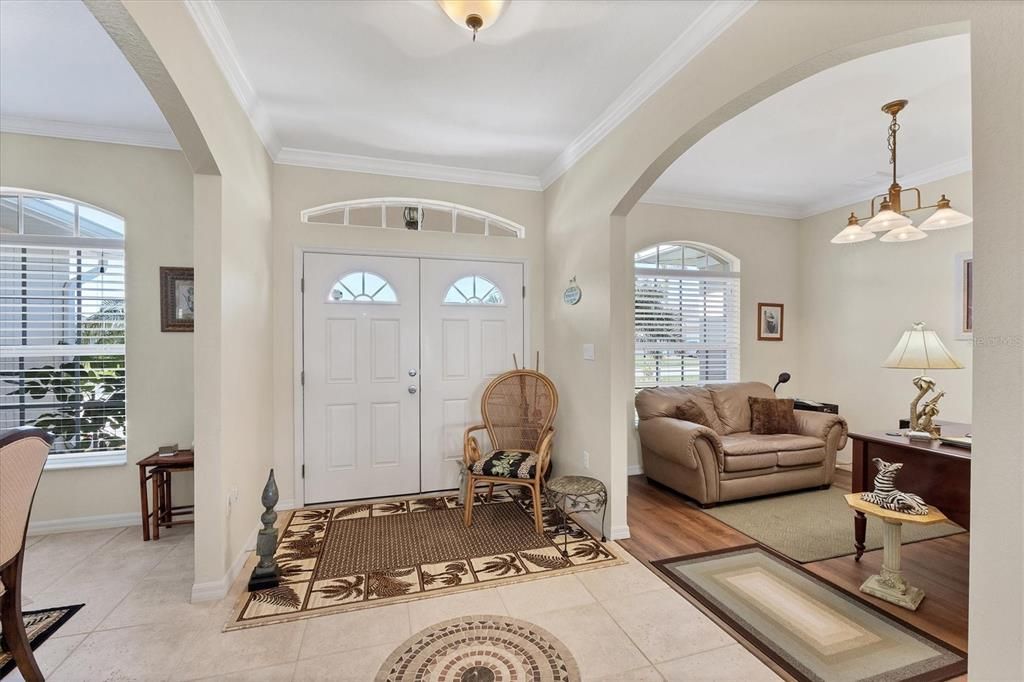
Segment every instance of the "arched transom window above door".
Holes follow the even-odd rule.
[[[397,293],[390,283],[382,277],[371,272],[360,271],[350,273],[339,279],[333,286],[329,294],[329,301],[339,303],[362,303],[389,304],[398,303]]]
[[[392,197],[354,200],[331,203],[303,210],[300,214],[302,222],[307,223],[359,227],[399,229],[422,232],[435,232],[490,237],[525,238],[525,230],[523,226],[504,218],[475,208],[443,201],[418,198],[398,198]]]
[[[444,304],[449,305],[504,305],[505,301],[503,294],[496,284],[481,276],[474,275],[460,278],[449,287],[444,299]]]

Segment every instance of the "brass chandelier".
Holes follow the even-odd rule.
[[[917,187],[903,188],[897,183],[896,151],[897,132],[901,129],[896,116],[908,105],[908,100],[897,100],[886,104],[880,109],[892,117],[888,130],[888,147],[890,154],[889,162],[892,167],[892,183],[886,193],[877,195],[871,199],[871,214],[866,218],[859,218],[851,211],[847,226],[832,239],[830,243],[841,244],[856,243],[873,239],[878,232],[885,232],[880,242],[907,242],[926,238],[928,231],[945,229],[966,225],[973,221],[970,217],[951,208],[950,201],[944,193],[935,205],[921,206],[921,191]],[[935,208],[937,210],[916,228],[906,213]],[[916,206],[904,208],[901,195],[912,192],[916,194]],[[876,214],[876,202],[881,200]]]

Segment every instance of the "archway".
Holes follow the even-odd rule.
[[[611,534],[629,533],[625,518],[626,434],[631,417],[632,317],[629,280],[631,252],[625,246],[626,215],[656,179],[672,162],[711,130],[770,95],[810,75],[850,59],[905,44],[971,31],[973,49],[975,218],[1020,224],[1020,209],[995,188],[1024,179],[1020,149],[1022,108],[1019,85],[1006,91],[999,83],[1021,82],[1022,7],[992,3],[954,4],[900,4],[886,7],[884,26],[880,30],[876,5],[853,3],[760,3],[746,13],[575,166],[548,189],[548,250],[565,249],[585,234],[588,241],[573,258],[547,265],[548,282],[560,282],[575,275],[583,287],[597,288],[604,298],[585,310],[549,309],[548,351],[562,384],[573,384],[565,401],[588,405],[591,416],[607,408],[610,425],[606,444],[587,431],[586,418],[570,419],[561,426],[563,451],[589,450],[595,475],[608,475],[611,500]],[[1021,608],[998,615],[1008,582],[1014,582],[1013,604],[1022,604],[1019,578],[1022,533],[1018,522],[1013,531],[1013,560],[994,570],[995,557],[1006,556],[1006,534],[976,527],[972,539],[972,564],[984,561],[990,573],[984,585],[972,574],[971,635],[973,674],[996,677],[1006,651],[1020,652]],[[1021,371],[1022,355],[1004,342],[975,355],[975,434],[986,434],[989,461],[975,460],[974,486],[1002,492],[1012,502],[1015,520],[1021,517],[1019,476],[1011,483],[998,472],[1007,465],[1019,473],[1020,463],[998,455],[997,448],[1020,449],[1021,427],[998,423],[991,415],[1021,409],[1021,382],[999,382],[997,365]],[[1020,235],[1002,225],[975,238],[975,258],[1009,268],[990,273],[976,295],[992,297],[977,305],[978,325],[1018,338],[1022,330],[1019,314],[1012,323],[996,315],[996,286],[1014,290],[1013,310],[1021,310]],[[576,343],[608,333],[607,359],[589,371],[575,360]],[[994,518],[1000,509],[987,492],[974,498],[973,518]],[[1012,66],[1013,74],[995,77],[989,69]],[[799,40],[779,40],[797,30]],[[1009,146],[999,144],[1001,135],[1015,141]],[[986,307],[992,316],[980,322]]]

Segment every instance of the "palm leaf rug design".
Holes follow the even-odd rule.
[[[624,563],[613,551],[570,517],[568,527],[560,527],[560,513],[544,506],[544,533],[535,532],[530,496],[516,488],[496,491],[489,501],[483,493],[475,496],[474,524],[468,529],[463,526],[463,508],[452,494],[373,503],[360,503],[322,509],[304,509],[293,512],[280,534],[276,557],[282,572],[282,584],[276,588],[243,594],[225,630],[232,630],[545,577]]]

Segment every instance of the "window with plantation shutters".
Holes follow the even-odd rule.
[[[0,191],[0,429],[30,424],[53,432],[55,440],[48,467],[93,465],[124,462],[126,445],[125,346],[125,277],[124,220],[110,213],[63,197],[4,189]]]
[[[673,243],[654,246],[635,254],[635,387],[640,388],[738,380],[740,359],[739,311],[740,293],[739,263],[735,258],[704,245],[687,243]]]

